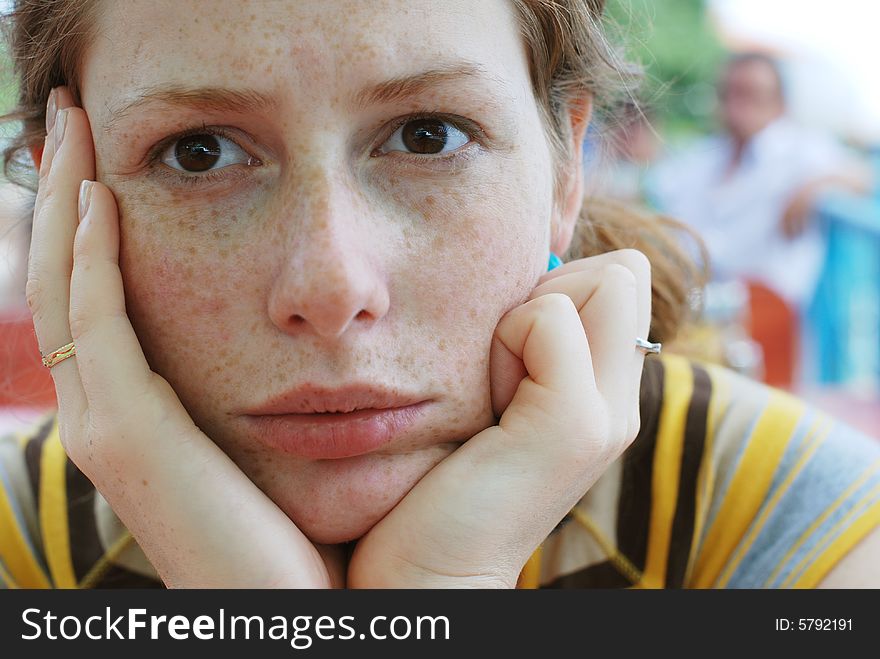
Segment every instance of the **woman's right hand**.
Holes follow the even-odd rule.
[[[326,587],[342,585],[344,572],[340,548],[315,547],[288,518],[194,423],[168,382],[150,369],[126,312],[119,260],[119,226],[116,202],[110,190],[95,181],[95,152],[86,111],[76,107],[69,89],[56,88],[47,111],[47,137],[42,155],[29,261],[27,297],[42,355],[74,341],[77,355],[51,368],[58,401],[58,421],[61,440],[70,458],[106,498],[168,587]]]

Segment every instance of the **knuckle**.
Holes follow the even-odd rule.
[[[651,266],[649,259],[644,253],[636,249],[628,248],[619,251],[621,262],[632,270],[635,274],[650,274]]]
[[[554,292],[542,295],[533,301],[537,312],[542,313],[547,313],[556,314],[574,308],[574,304],[570,297],[563,293]]]
[[[638,286],[638,281],[635,273],[628,267],[620,263],[612,263],[605,266],[603,273],[603,280],[612,281],[616,284],[627,288],[634,289]]]
[[[651,265],[649,259],[645,253],[636,249],[626,249],[625,251],[627,259],[631,260],[632,266],[640,268],[638,269],[650,270]]]
[[[637,280],[650,281],[651,275],[651,264],[647,256],[639,250],[631,248],[627,248],[613,252],[615,262],[631,271]]]
[[[31,274],[26,281],[25,291],[26,303],[32,315],[36,317],[41,313],[45,298],[45,293],[46,287],[42,279]]]
[[[34,218],[42,218],[49,208],[57,195],[57,185],[55,177],[51,176],[51,168],[42,173],[38,183],[37,195],[34,208]]]
[[[126,418],[131,415],[131,411],[124,411],[119,414],[110,415],[99,413],[96,409],[91,409],[88,422],[84,431],[80,449],[90,462],[105,466],[112,465],[120,468],[124,462],[125,445],[132,428],[138,426],[132,425]]]
[[[618,458],[628,447],[635,435],[632,429],[632,421],[629,417],[620,415],[605,416],[603,423],[594,416],[581,424],[583,431],[574,437],[570,445],[568,458],[577,470],[604,468]]]
[[[75,341],[86,335],[91,325],[88,317],[79,305],[72,304],[70,310],[69,317],[69,321],[71,336]]]
[[[83,473],[88,473],[86,469],[87,464],[92,461],[92,454],[93,442],[87,425],[72,423],[65,419],[60,414],[58,428],[60,441],[67,455]]]
[[[607,447],[610,441],[610,423],[604,423],[598,418],[587,419],[583,417],[578,426],[581,430],[576,433],[572,434],[567,457],[578,470],[595,466],[597,462],[602,460],[607,451]]]

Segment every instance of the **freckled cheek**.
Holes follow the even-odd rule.
[[[152,344],[155,349],[164,351],[191,344],[203,344],[207,341],[235,341],[245,317],[252,320],[257,299],[256,291],[260,290],[259,273],[253,269],[254,257],[243,241],[237,240],[233,231],[213,229],[217,236],[181,223],[172,218],[154,217],[152,222],[145,218],[127,214],[123,223],[120,262],[123,275],[128,313],[142,342]]]
[[[179,258],[179,254],[155,252],[142,252],[124,260],[123,274],[127,296],[139,310],[150,312],[164,310],[163,316],[173,309],[181,315],[194,321],[216,317],[226,312],[230,306],[226,287],[216,286],[217,266]]]
[[[527,193],[501,185],[487,188],[491,194],[477,190],[442,194],[430,193],[413,205],[421,209],[422,241],[414,241],[413,259],[420,267],[412,269],[414,276],[402,279],[409,290],[400,292],[399,298],[430,332],[433,344],[426,367],[454,398],[462,394],[456,402],[463,432],[480,430],[492,418],[488,389],[489,349],[497,323],[506,312],[525,301],[546,266],[547,228],[549,221],[549,197]]]
[[[493,194],[488,200],[477,195],[452,195],[441,202],[429,201],[423,206],[425,226],[430,227],[429,237],[420,244],[421,253],[417,257],[421,277],[430,282],[431,296],[414,296],[413,301],[424,300],[429,312],[437,321],[448,325],[453,318],[457,327],[477,327],[484,323],[494,323],[509,308],[523,301],[531,291],[542,271],[549,212],[533,199]]]

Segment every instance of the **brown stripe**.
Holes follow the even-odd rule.
[[[661,407],[663,402],[664,370],[662,362],[656,359],[647,359],[643,370],[640,392],[640,407],[641,421],[639,434],[623,456],[623,461],[616,533],[619,551],[641,571],[645,568],[651,512],[653,461]]]
[[[541,587],[548,589],[621,588],[626,588],[633,585],[625,576],[618,571],[610,561],[605,561],[570,574],[559,577],[551,583]]]
[[[67,460],[65,478],[67,501],[68,527],[71,556],[75,576],[78,582],[84,577],[104,554],[104,549],[101,544],[95,517],[95,487],[79,470],[71,460]]]
[[[101,589],[142,588],[164,588],[164,584],[160,581],[137,573],[113,564],[93,587]]]
[[[706,438],[708,411],[712,392],[712,383],[706,370],[697,366],[692,366],[693,374],[693,391],[687,414],[683,444],[676,509],[672,526],[665,584],[667,588],[682,588],[684,581],[694,532],[697,494],[697,484]]]
[[[38,429],[34,436],[28,440],[25,445],[24,454],[28,478],[34,500],[39,511],[40,497],[40,481],[42,448],[56,420],[56,416],[50,416]]]

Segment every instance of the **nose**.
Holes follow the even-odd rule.
[[[359,326],[366,327],[377,322],[387,314],[390,300],[386,276],[378,259],[381,250],[371,248],[375,243],[377,233],[361,200],[345,185],[331,183],[330,178],[311,176],[307,190],[300,194],[292,212],[283,214],[283,221],[293,223],[283,231],[285,254],[281,268],[272,283],[269,296],[269,315],[273,323],[285,333],[300,335],[310,333],[325,338],[334,339]]]

